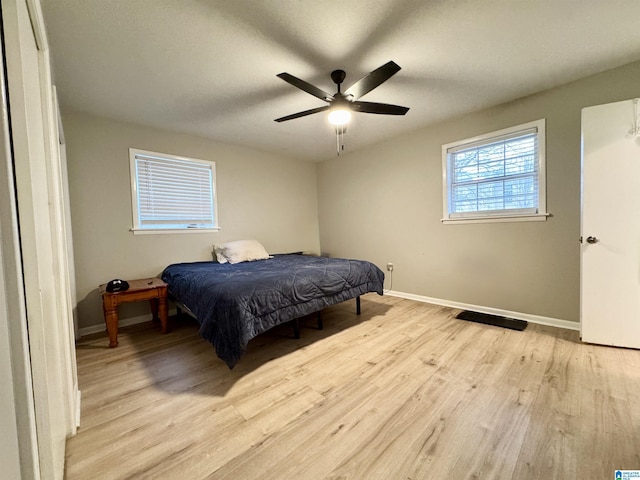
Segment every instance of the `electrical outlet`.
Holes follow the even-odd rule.
[[[392,272],[393,272],[394,266],[394,264],[392,263],[387,263],[387,271]]]

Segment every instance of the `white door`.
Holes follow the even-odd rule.
[[[636,110],[640,110],[634,99],[610,104],[591,107],[582,110],[582,178],[581,275],[581,335],[584,342],[627,347],[640,348],[640,138],[633,134],[637,120]]]
[[[0,411],[0,465],[3,478],[28,479],[37,478],[38,464],[34,406],[31,377],[30,360],[27,345],[26,313],[24,305],[25,301],[21,286],[23,282],[16,210],[15,189],[12,172],[13,165],[4,71],[4,57],[0,53],[0,319]],[[0,37],[0,47],[3,47],[2,35]]]
[[[40,470],[22,478],[63,479],[66,438],[75,432],[79,397],[76,378],[69,280],[65,242],[62,170],[56,125],[56,112],[52,88],[48,45],[39,0],[0,0],[7,79],[6,85],[9,101],[9,116],[15,185],[22,275],[22,289],[26,306],[26,327],[28,331],[28,351],[30,360],[34,415],[37,446],[37,461],[29,462]],[[20,317],[13,317],[13,324],[19,325]],[[17,415],[17,422],[30,412]],[[20,452],[22,461],[23,450],[21,441]]]

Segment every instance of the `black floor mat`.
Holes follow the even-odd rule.
[[[493,315],[470,311],[464,311],[458,314],[456,318],[475,322],[485,324],[521,331],[527,327],[528,323],[527,321]]]

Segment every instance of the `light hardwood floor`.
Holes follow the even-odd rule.
[[[199,338],[195,322],[170,319],[171,333],[164,335],[151,323],[120,329],[120,347],[109,350],[106,334],[81,339],[77,348],[79,381],[82,392],[81,428],[67,443],[66,479],[305,479],[519,479],[614,479],[614,469],[640,469],[640,351],[581,344],[577,332],[530,324],[523,333],[454,319],[458,310],[369,293],[362,298],[362,316],[356,316],[353,300],[324,310],[324,331],[314,329],[314,317],[308,318],[300,340],[293,340],[290,327],[278,328],[253,340],[239,364],[231,371],[216,356],[210,344]]]

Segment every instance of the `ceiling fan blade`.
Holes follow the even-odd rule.
[[[350,87],[344,92],[346,96],[352,95],[356,99],[363,96],[387,80],[400,70],[402,68],[394,62],[391,61],[371,72],[363,77]]]
[[[328,110],[330,108],[330,104],[325,106],[316,108],[300,112],[286,116],[274,120],[277,122],[281,122],[302,117],[316,113]]]
[[[280,78],[294,86],[320,99],[325,101],[329,101],[333,99],[333,95],[330,94],[324,91],[305,81],[284,72],[277,75]]]
[[[381,114],[390,115],[405,115],[410,108],[396,105],[380,103],[356,101],[351,103],[354,111],[365,113]]]

